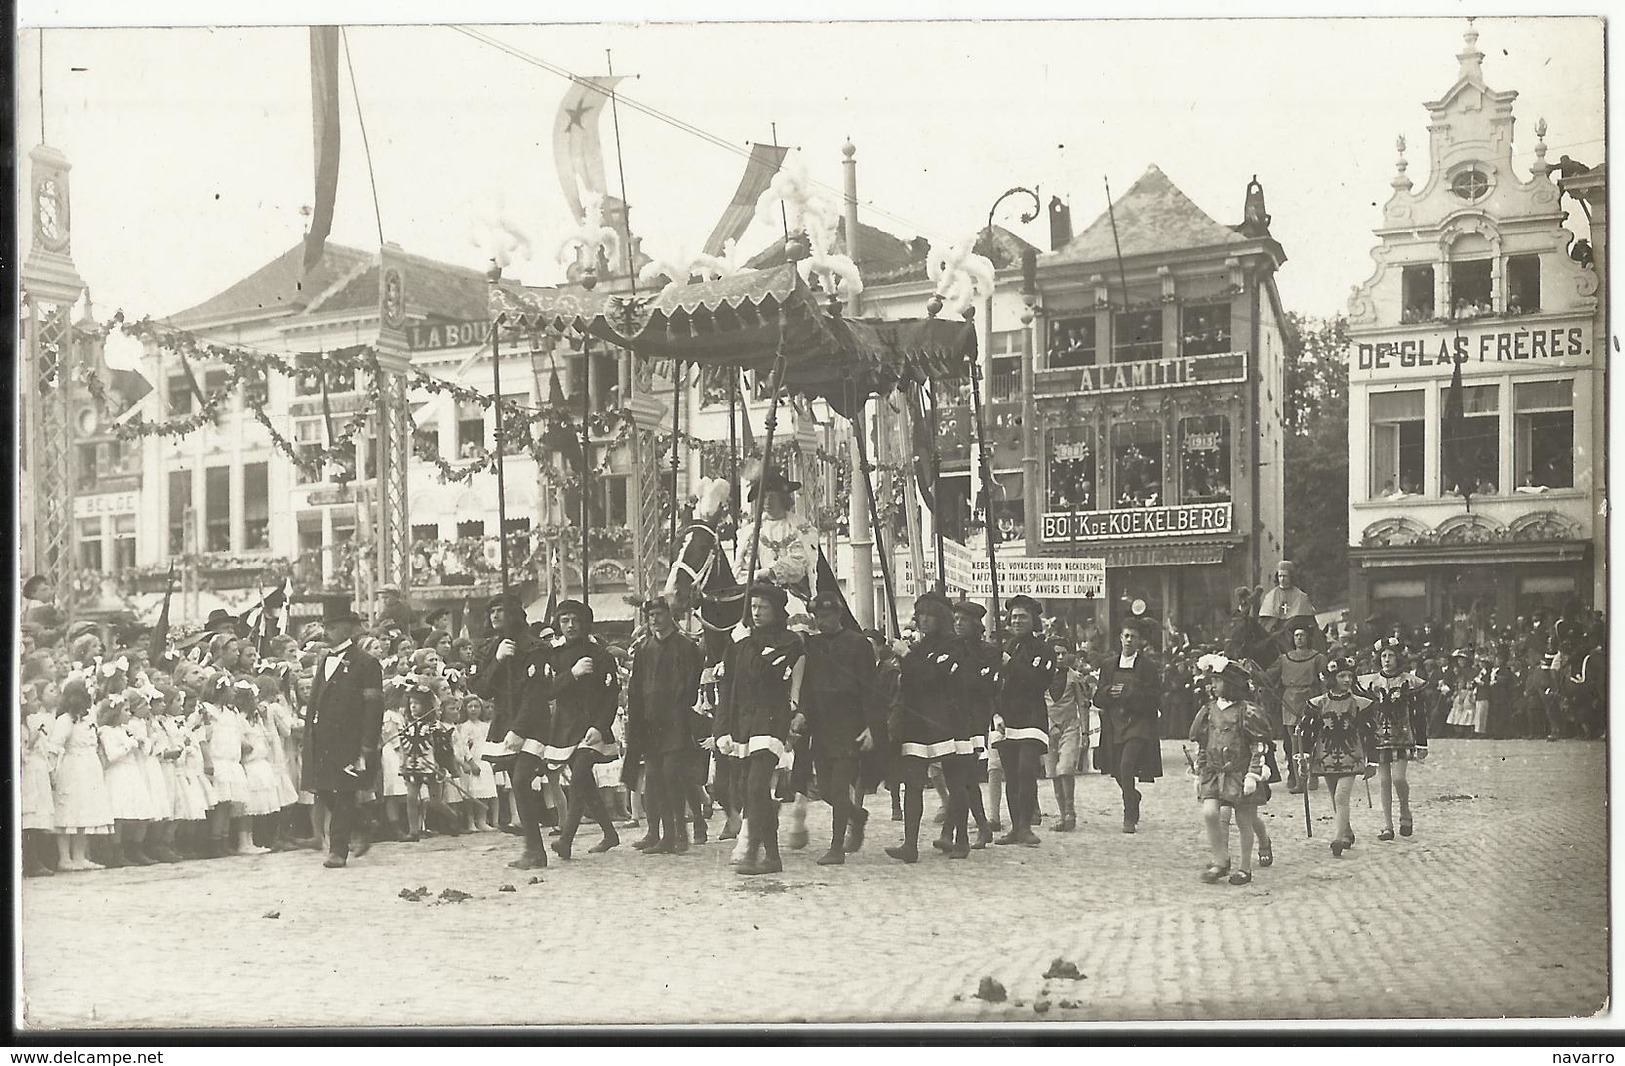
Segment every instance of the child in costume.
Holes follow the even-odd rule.
[[[1337,858],[1355,842],[1349,819],[1353,784],[1356,774],[1369,779],[1377,770],[1373,727],[1369,712],[1371,701],[1351,691],[1357,674],[1353,662],[1345,657],[1329,660],[1326,672],[1327,693],[1311,698],[1297,725],[1296,757],[1300,778],[1308,782],[1317,777],[1325,777],[1334,808],[1334,833],[1329,849]]]
[[[1404,647],[1399,638],[1392,636],[1376,642],[1379,671],[1361,677],[1355,687],[1356,693],[1370,699],[1385,826],[1378,839],[1384,841],[1394,840],[1393,803],[1397,794],[1400,810],[1399,835],[1412,836],[1413,822],[1409,799],[1408,766],[1411,761],[1422,762],[1427,758],[1427,738],[1424,694],[1427,683],[1404,666]]]
[[[1212,884],[1226,877],[1233,886],[1250,884],[1254,842],[1260,828],[1257,807],[1268,800],[1269,793],[1264,759],[1271,743],[1271,725],[1261,706],[1244,698],[1248,682],[1245,668],[1221,655],[1203,656],[1198,665],[1207,673],[1210,699],[1197,712],[1188,737],[1196,744],[1197,798],[1201,801],[1213,859],[1202,875],[1202,880]],[[1232,874],[1227,834],[1222,816],[1225,806],[1232,809],[1241,840],[1241,868]]]

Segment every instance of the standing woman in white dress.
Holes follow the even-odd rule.
[[[39,852],[40,846],[50,846],[43,840],[56,830],[51,778],[51,756],[50,735],[53,718],[47,696],[54,702],[58,697],[55,684],[46,678],[25,685],[19,736],[21,761],[19,820],[23,835],[24,877],[47,876],[55,872]]]
[[[57,760],[52,780],[54,817],[57,834],[59,871],[79,871],[103,868],[86,856],[89,836],[109,836],[113,833],[114,813],[106,785],[96,725],[90,717],[92,702],[83,677],[72,677],[62,685],[59,715],[55,718],[48,741],[48,750]]]

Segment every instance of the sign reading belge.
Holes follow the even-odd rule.
[[[1231,530],[1232,504],[1223,503],[1097,511],[1057,512],[1042,514],[1040,535],[1043,541],[1097,540],[1226,533]]]
[[[1475,330],[1430,332],[1399,340],[1354,343],[1351,364],[1353,370],[1375,373],[1439,366],[1448,374],[1455,363],[1466,364],[1588,357],[1591,353],[1590,332],[1585,326],[1527,329],[1509,329],[1502,327]]]

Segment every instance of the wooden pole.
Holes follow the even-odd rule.
[[[993,508],[993,485],[990,469],[990,449],[986,438],[980,386],[981,370],[979,353],[973,353],[969,361],[972,390],[972,400],[980,476],[985,501],[984,522],[993,615],[993,630],[996,637],[1002,629],[996,554],[998,531]],[[973,309],[967,309],[967,319],[971,318]],[[988,325],[991,331],[991,317]]]
[[[891,622],[891,636],[899,635],[901,631],[891,570],[891,564],[884,540],[880,535],[882,524],[880,519],[871,476],[873,468],[869,460],[866,442],[866,407],[860,407],[856,413],[853,422],[854,438],[863,491],[867,499],[869,520],[875,533],[886,601]]]
[[[669,527],[670,539],[670,551],[674,559],[677,547],[679,492],[678,478],[679,446],[684,378],[684,364],[679,360],[675,360],[673,365],[672,422],[672,448],[670,461],[672,478]]]
[[[504,596],[509,593],[509,566],[506,524],[504,463],[505,454],[504,427],[500,370],[500,352],[499,337],[503,319],[499,314],[493,323],[491,334],[493,387],[495,408],[494,425],[495,446],[497,450],[495,470],[496,475],[499,527],[498,532],[501,587]]]
[[[584,335],[582,348],[583,370],[581,377],[581,435],[582,463],[580,481],[580,508],[582,563],[582,603],[588,603],[590,592],[590,558],[589,539],[590,527],[589,492],[591,461],[590,456],[591,372],[590,339]]]

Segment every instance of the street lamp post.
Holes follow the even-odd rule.
[[[984,500],[984,525],[987,547],[990,586],[995,632],[1002,630],[998,585],[996,551],[999,535],[997,520],[995,516],[990,465],[990,448],[986,438],[980,385],[984,359],[990,366],[993,325],[993,293],[989,292],[986,304],[986,327],[988,344],[972,362],[970,369],[973,408],[977,439],[979,472]],[[1042,210],[1042,203],[1036,190],[1018,186],[1007,190],[994,201],[988,213],[987,232],[990,254],[994,249],[994,219],[1000,205],[1011,196],[1026,196],[1032,199],[1032,209],[1021,214],[1022,223],[1031,223]],[[1030,360],[1024,360],[1023,379],[1023,412],[1031,402],[1031,381]],[[1031,489],[1024,485],[1024,495],[1030,496]],[[1031,320],[1030,310],[1024,313],[1027,322]],[[1024,280],[1024,299],[1027,287]]]

